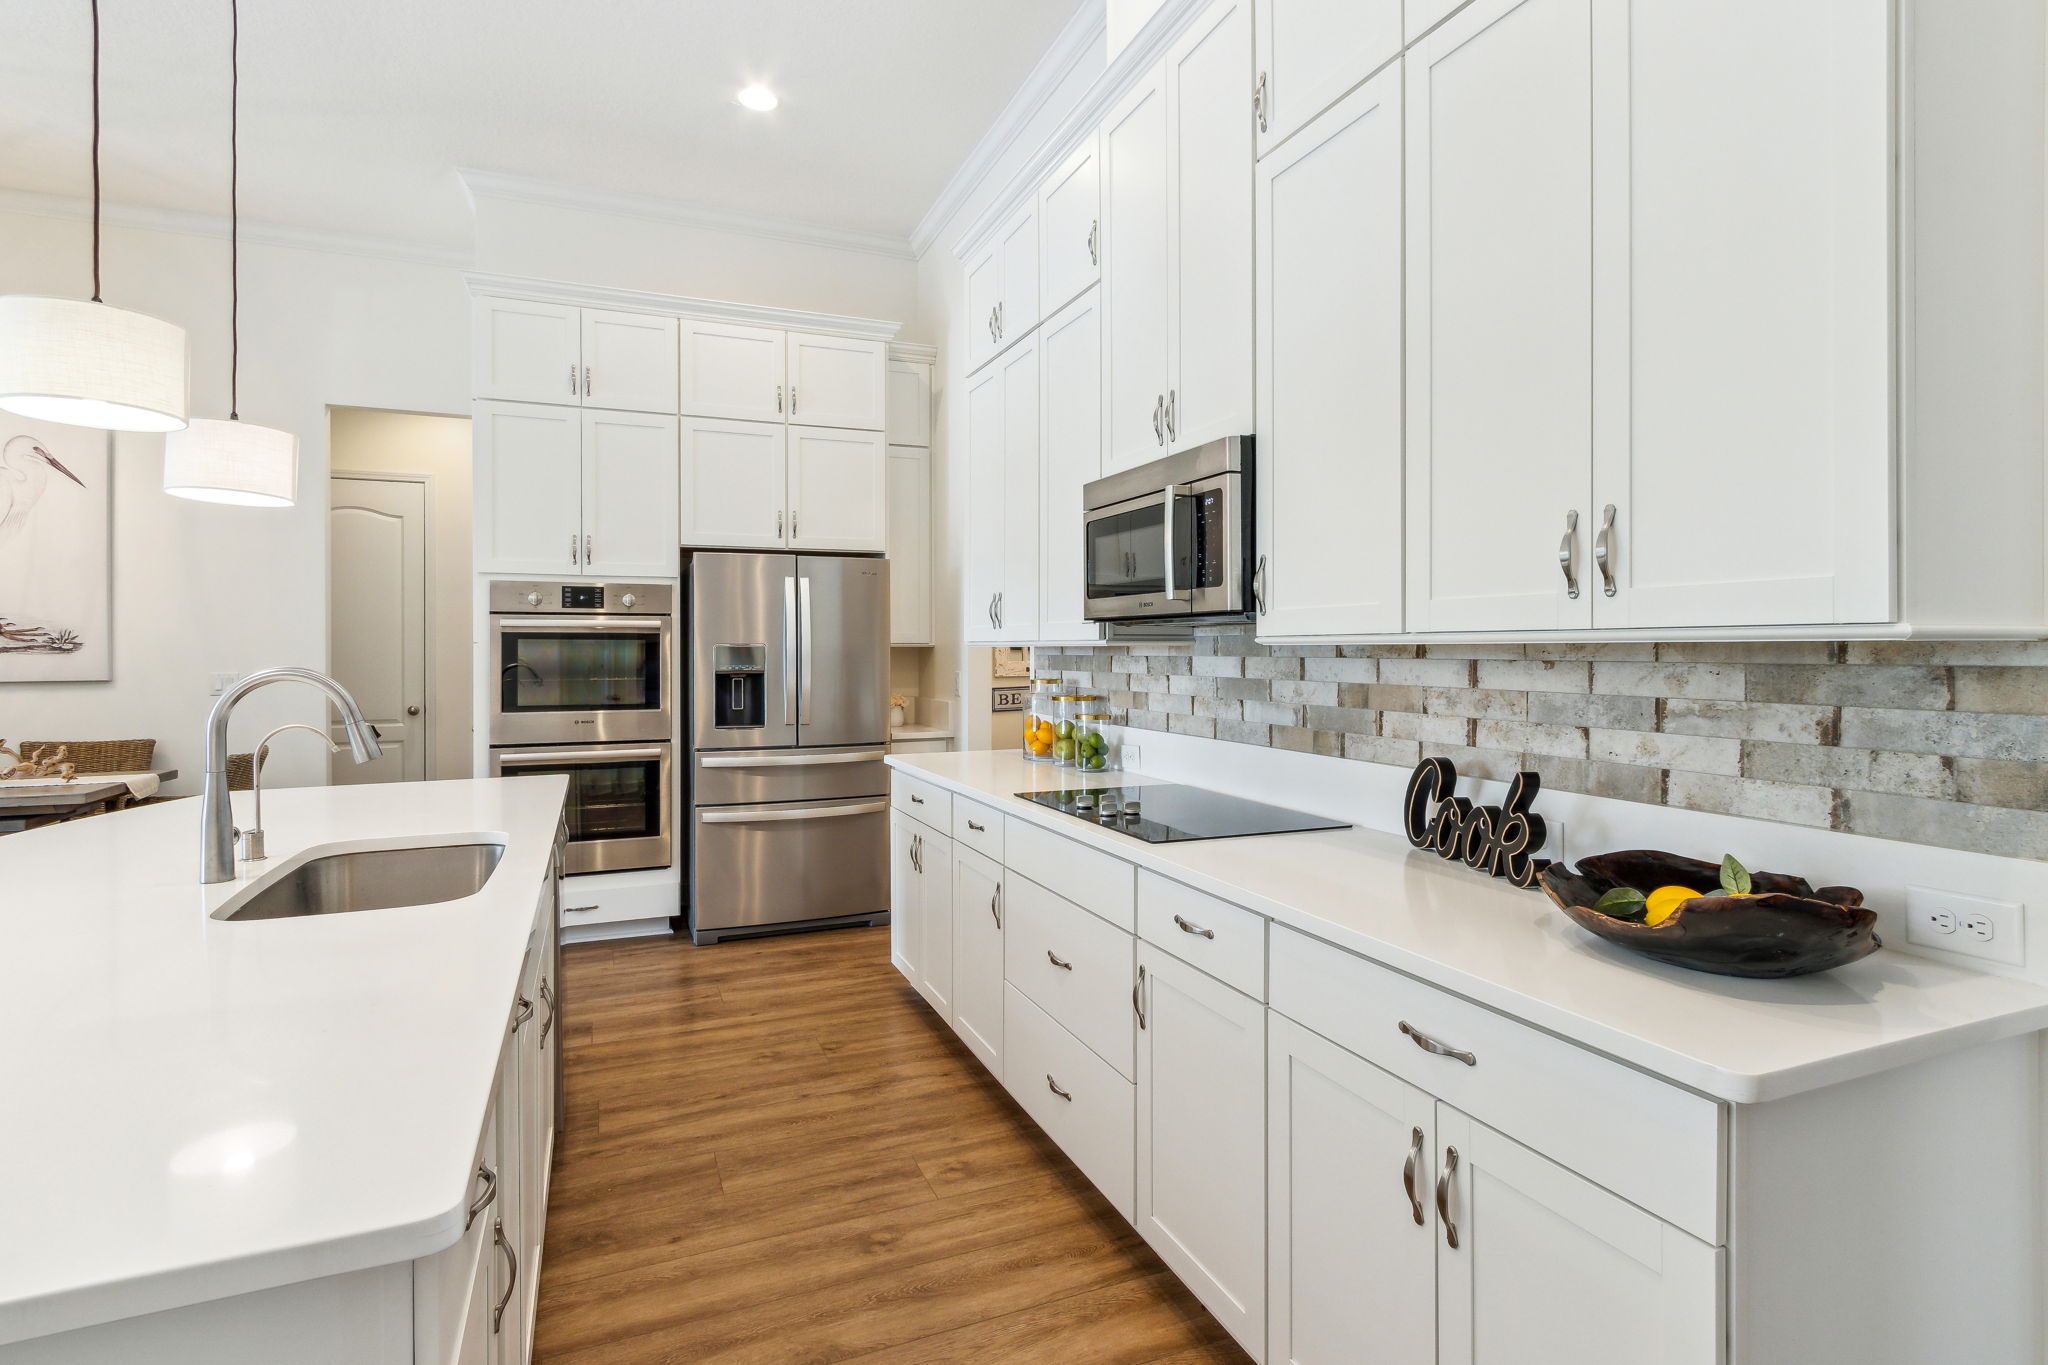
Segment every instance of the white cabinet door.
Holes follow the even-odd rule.
[[[472,394],[478,398],[576,405],[581,403],[580,312],[576,307],[511,299],[477,298],[472,305]]]
[[[1004,411],[1002,577],[997,606],[998,631],[1002,638],[1018,643],[1035,640],[1039,623],[1040,534],[1039,337],[1032,336],[1013,346],[999,362],[1004,388]]]
[[[785,416],[786,334],[779,329],[686,320],[680,326],[680,409],[685,415],[759,421],[782,421]]]
[[[479,401],[474,407],[474,559],[479,571],[562,575],[581,570],[581,411],[575,408]]]
[[[687,546],[777,549],[786,545],[786,428],[779,424],[690,417],[681,421],[680,543]]]
[[[1700,8],[1645,0],[1600,0],[1594,10],[1595,301],[1593,535],[1616,509],[1608,541],[1614,596],[1596,568],[1595,624],[1604,627],[1698,627],[1894,620],[1892,576],[1889,145],[1887,11],[1850,0],[1787,6],[1744,0]],[[1742,71],[1742,98],[1725,99],[1726,74]],[[1764,50],[1743,36],[1759,23],[1772,31]]]
[[[1092,289],[1042,324],[1039,335],[1041,412],[1041,483],[1040,496],[1042,593],[1037,638],[1040,642],[1101,640],[1101,627],[1086,621],[1082,486],[1100,476],[1102,440],[1100,294]]]
[[[1136,1226],[1171,1269],[1255,1359],[1263,1357],[1266,1343],[1265,1186],[1266,1008],[1160,950],[1141,943],[1138,954],[1143,1012],[1138,1040]]]
[[[1253,205],[1254,123],[1246,111],[1252,78],[1252,0],[1217,0],[1174,45],[1167,58],[1169,97],[1169,241],[1167,445],[1174,451],[1253,430]]]
[[[676,577],[679,569],[679,466],[678,423],[675,417],[585,409],[582,420],[584,572],[614,575]]]
[[[858,552],[884,552],[887,547],[887,513],[886,450],[881,432],[799,426],[788,427],[788,482],[789,542],[790,548]]]
[[[886,435],[891,445],[927,446],[931,444],[932,410],[932,366],[928,361],[889,359],[886,372]]]
[[[966,407],[967,429],[967,508],[965,584],[963,599],[966,638],[970,642],[986,643],[1000,639],[996,610],[1004,575],[1005,437],[1004,409],[1005,375],[1001,367],[991,367],[976,375],[969,383]]]
[[[530,1016],[531,1001],[522,972],[519,1007],[501,1057],[498,1112],[499,1187],[497,1200],[492,1210],[491,1244],[484,1249],[491,1266],[491,1358],[495,1365],[524,1365],[530,1348],[523,1302],[529,1266],[523,1244],[530,1195],[523,1177],[530,1138],[523,1113],[532,1083],[525,1070],[524,1022],[519,1022],[519,1014]]]
[[[955,851],[952,908],[953,987],[951,1024],[968,1048],[995,1076],[1002,1077],[1004,954],[1003,903],[1004,883],[1002,866],[982,855],[963,849]]]
[[[1258,165],[1258,388],[1256,457],[1258,540],[1262,560],[1260,634],[1275,636],[1388,633],[1402,630],[1401,159],[1400,71],[1392,68],[1376,76]]]
[[[1591,371],[1590,0],[1477,0],[1410,49],[1406,60],[1407,558],[1408,629],[1420,631],[1584,628],[1592,620]]]
[[[1268,1360],[1278,1365],[1351,1365],[1369,1340],[1375,1365],[1436,1365],[1434,1213],[1430,1198],[1435,1102],[1426,1094],[1276,1013],[1268,1015],[1268,1257],[1270,1326]]]
[[[932,579],[932,528],[930,510],[929,450],[925,447],[890,445],[887,452],[887,556],[890,561],[891,609],[891,645],[928,645],[933,643]]]
[[[1037,195],[1040,250],[1039,289],[1042,313],[1048,316],[1098,281],[1101,249],[1100,162],[1097,137],[1091,134],[1071,153],[1065,163],[1046,180]]]
[[[1263,157],[1358,83],[1398,55],[1402,46],[1402,0],[1266,0],[1256,7],[1256,88],[1259,92],[1258,153]]]
[[[922,884],[920,879],[918,842],[924,830],[917,822],[899,812],[892,812],[890,818],[891,915],[890,920],[891,961],[896,968],[913,987],[919,984],[922,958]]]
[[[675,414],[678,410],[678,324],[675,318],[636,313],[584,310],[581,317],[584,404],[600,408]]]
[[[1438,1335],[1437,1363],[1453,1365],[1717,1365],[1723,1358],[1722,1253],[1442,1103],[1437,1105],[1435,1160],[1450,1214],[1436,1238]]]
[[[788,334],[788,419],[808,425],[883,431],[886,417],[886,346],[882,342],[794,332]]]
[[[537,1287],[546,1215],[547,1169],[550,1153],[548,1125],[554,1082],[546,1067],[547,1044],[542,1031],[553,1031],[548,993],[541,990],[547,955],[538,947],[529,955],[519,994],[531,1011],[515,1036],[521,1072],[519,1118],[522,1134],[518,1178],[521,1189],[517,1274],[514,1299],[507,1312],[518,1312],[528,1355],[537,1308]]]
[[[925,834],[919,846],[920,886],[918,967],[920,973],[917,984],[922,995],[943,1018],[952,1018],[953,974],[953,848],[951,839]]]
[[[1106,409],[1104,474],[1113,473],[1165,454],[1162,418],[1167,379],[1168,216],[1167,167],[1168,130],[1165,67],[1161,64],[1129,90],[1105,119],[1102,132],[1103,196],[1102,286],[1105,302],[1103,401]]]
[[[993,357],[998,350],[997,331],[998,307],[1003,297],[1003,258],[999,243],[991,243],[967,268],[965,289],[967,316],[964,323],[967,346],[968,370],[973,371]]]
[[[997,243],[1002,259],[1003,287],[1001,303],[998,310],[998,345],[1005,348],[1026,336],[1039,320],[1039,237],[1035,203],[1029,203],[1012,218],[999,233]]]

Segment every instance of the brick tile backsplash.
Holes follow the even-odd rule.
[[[1245,628],[1204,629],[1192,642],[1039,648],[1033,670],[1100,690],[1132,726],[1407,767],[1428,756],[1445,756],[1473,777],[1504,777],[1528,767],[1555,789],[2048,861],[2048,641],[1934,642],[1563,643],[1538,645],[1263,646]]]

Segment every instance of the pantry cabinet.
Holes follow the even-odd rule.
[[[968,556],[964,602],[968,642],[1030,642],[1038,636],[1040,549],[1039,337],[1034,335],[1017,344],[970,382],[967,396],[968,478]]]
[[[1039,332],[1042,472],[1040,492],[1042,590],[1036,639],[1039,643],[1100,641],[1103,628],[1085,619],[1084,485],[1101,476],[1102,422],[1101,386],[1102,374],[1101,312],[1099,292],[1092,288],[1044,323]]]
[[[1091,132],[1036,192],[1040,250],[1039,286],[1041,310],[1048,317],[1099,280],[1102,244],[1098,137]]]
[[[1392,633],[1403,626],[1402,394],[1401,133],[1400,71],[1391,68],[1374,77],[1257,165],[1256,185],[1258,238],[1258,374],[1255,460],[1258,561],[1254,582],[1259,634],[1268,637]]]
[[[601,574],[672,576],[676,568],[676,420],[670,417],[513,403],[480,402],[473,413],[475,562],[479,570],[556,575]]]
[[[971,1052],[995,1074],[1002,1074],[1004,952],[1004,879],[1002,865],[982,854],[960,847],[955,852],[952,904],[952,1026]]]
[[[887,456],[880,432],[694,418],[683,420],[681,438],[681,543],[693,547],[884,551],[887,538]]]
[[[677,410],[677,319],[653,314],[593,309],[516,299],[480,297],[473,302],[472,393],[479,398],[674,414]]]
[[[1365,78],[1398,56],[1402,47],[1402,0],[1263,0],[1254,6],[1256,74],[1254,86],[1258,155],[1265,156]]]

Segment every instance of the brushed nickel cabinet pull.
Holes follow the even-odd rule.
[[[1001,893],[1001,888],[999,884],[992,892],[989,904],[995,926],[1000,930],[1002,926],[1002,919],[999,904]]]
[[[1071,1103],[1072,1098],[1071,1094],[1059,1086],[1048,1072],[1046,1079],[1049,1088],[1054,1094]]]
[[[1567,512],[1564,533],[1558,549],[1558,560],[1567,585],[1567,597],[1574,600],[1580,596],[1580,590],[1575,569],[1576,534],[1579,514],[1575,508]]]
[[[925,804],[924,798],[915,794],[911,794],[909,798],[913,804]]]
[[[1100,266],[1099,247],[1100,243],[1099,226],[1099,219],[1092,221],[1088,236],[1087,243],[1092,265]]]
[[[776,385],[776,409],[778,414],[784,413],[784,393],[782,385]]]
[[[1167,397],[1164,417],[1167,441],[1177,439],[1177,389],[1169,389]]]
[[[1149,1026],[1143,1003],[1143,990],[1146,980],[1146,968],[1140,964],[1138,971],[1138,979],[1133,989],[1132,1000],[1140,1029],[1144,1030]]]
[[[1268,94],[1268,80],[1267,73],[1261,71],[1254,92],[1254,108],[1261,134],[1269,130]]]
[[[517,997],[517,1010],[512,1021],[510,1031],[515,1034],[532,1016],[534,1008],[533,1002],[522,996]]]
[[[1071,962],[1061,959],[1049,949],[1046,954],[1051,964],[1060,969],[1071,972],[1073,968]]]
[[[544,976],[540,982],[539,993],[541,1000],[547,1007],[547,1014],[543,1021],[540,1036],[540,1042],[545,1043],[556,1022],[558,1011],[557,1003],[550,989],[550,984]]]
[[[1596,535],[1594,557],[1603,581],[1603,595],[1610,598],[1617,595],[1617,587],[1612,560],[1612,549],[1617,511],[1616,505],[1610,503],[1604,506],[1600,527]]]
[[[1179,914],[1174,914],[1173,919],[1182,932],[1192,935],[1199,936],[1209,940],[1214,940],[1215,934],[1213,930],[1193,924]]]
[[[583,368],[583,394],[587,397],[591,395],[592,387],[591,369],[588,365]]]
[[[1266,613],[1266,587],[1267,555],[1260,554],[1253,578],[1253,590],[1258,612],[1262,615]]]
[[[1455,1146],[1446,1148],[1444,1166],[1436,1184],[1435,1200],[1440,1219],[1443,1224],[1448,1247],[1454,1250],[1459,1248],[1457,1228],[1449,1209],[1450,1186],[1460,1158]]]
[[[1476,1066],[1476,1058],[1473,1053],[1453,1048],[1422,1032],[1403,1020],[1398,1023],[1398,1031],[1410,1037],[1413,1042],[1424,1051],[1458,1061],[1468,1066]]]
[[[516,1251],[506,1239],[502,1219],[494,1220],[493,1235],[496,1246],[507,1257],[510,1268],[504,1296],[494,1305],[492,1313],[492,1331],[495,1335],[500,1331],[504,1314],[514,1295],[518,1283],[519,1265]]]
[[[484,1182],[483,1191],[466,1210],[464,1227],[466,1231],[480,1214],[494,1202],[497,1197],[498,1187],[498,1176],[487,1164],[479,1163],[476,1173],[476,1178]]]
[[[986,832],[985,826],[970,819],[966,821],[968,829],[978,832]]]
[[[1410,1203],[1414,1222],[1419,1226],[1426,1226],[1424,1207],[1416,1185],[1416,1177],[1425,1139],[1422,1128],[1416,1127],[1412,1129],[1411,1145],[1403,1168],[1403,1182],[1406,1195]]]
[[[571,547],[572,565],[580,564],[580,536],[572,533],[570,540]]]
[[[798,408],[798,391],[796,385],[792,384],[789,387],[789,409],[790,415],[796,415]]]
[[[568,382],[570,395],[575,396],[578,392],[578,366],[572,362],[568,367]]]

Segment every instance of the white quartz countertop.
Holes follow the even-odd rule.
[[[889,738],[893,741],[948,739],[953,737],[954,731],[951,727],[937,725],[912,723],[889,728]]]
[[[503,858],[479,894],[436,905],[234,923],[208,916],[249,882],[199,886],[199,800],[165,803],[0,837],[0,953],[10,968],[0,1002],[0,1344],[293,1281],[412,1259],[452,1244],[460,1235],[477,1145],[567,789],[562,776],[295,789],[266,792],[267,870],[283,870],[309,845],[392,846],[484,835],[506,842]]]
[[[889,764],[1058,833],[1264,914],[1272,919],[1682,1085],[1733,1103],[1766,1101],[1868,1075],[1967,1046],[2048,1028],[2048,989],[2019,980],[1962,969],[1888,948],[1830,973],[1784,980],[1741,980],[1665,966],[1601,942],[1565,919],[1539,891],[1522,891],[1412,848],[1400,836],[1362,828],[1157,845],[1015,798],[1020,791],[1146,783],[1137,773],[1077,774],[1027,762],[1009,751],[890,756]]]

